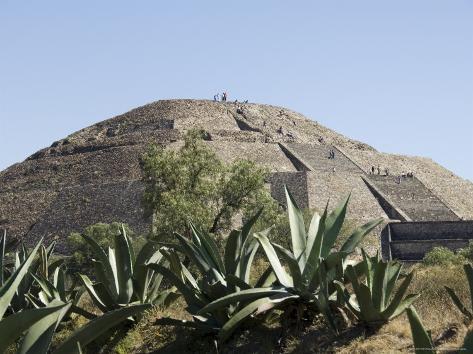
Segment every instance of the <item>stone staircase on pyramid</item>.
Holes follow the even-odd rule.
[[[459,220],[458,216],[449,208],[421,182],[415,177],[401,177],[399,182],[398,176],[372,175],[368,175],[366,179],[377,191],[381,195],[386,197],[392,207],[396,207],[402,211],[407,217],[405,221],[452,221]],[[387,210],[388,216],[392,217]]]
[[[336,172],[345,172],[358,174],[362,174],[364,172],[348,158],[337,148],[329,145],[319,145],[296,143],[286,143],[283,147],[291,154],[300,160],[304,162],[308,170],[315,171],[319,170],[326,171],[333,171],[334,168]],[[329,158],[330,154],[330,150],[333,150],[335,155],[333,159]]]

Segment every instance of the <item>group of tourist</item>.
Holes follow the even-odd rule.
[[[217,102],[218,101],[226,102],[228,99],[228,95],[226,91],[225,90],[222,94],[218,93],[213,96],[213,101]],[[239,103],[239,102],[236,98],[234,102],[235,104]],[[248,100],[244,100],[246,101],[242,101],[241,103],[248,103]]]
[[[382,175],[381,172],[382,169],[381,169],[379,165],[375,168],[374,166],[371,167],[370,174],[373,174]],[[389,176],[389,170],[388,168],[384,168],[384,174],[385,176]]]
[[[220,101],[225,102],[227,101],[227,93],[225,90],[220,96],[220,93],[215,94],[213,98],[215,102],[216,101]]]

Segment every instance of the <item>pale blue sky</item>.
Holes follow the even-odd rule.
[[[461,176],[473,180],[473,0],[311,1],[78,1],[0,1],[0,170],[23,159],[37,150],[79,129],[151,101],[167,98],[211,98],[216,91],[228,90],[229,97],[284,106],[302,113],[339,132],[372,145],[380,151],[430,157]]]

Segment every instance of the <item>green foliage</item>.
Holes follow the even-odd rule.
[[[316,309],[324,315],[333,330],[337,330],[331,308],[331,303],[336,304],[336,289],[333,281],[342,279],[347,257],[370,231],[383,221],[379,219],[368,223],[354,230],[350,237],[344,242],[339,251],[331,251],[344,222],[349,197],[341,202],[335,210],[328,214],[327,207],[322,216],[315,212],[308,230],[305,226],[303,214],[286,188],[289,222],[291,231],[292,251],[270,241],[268,237],[269,229],[254,235],[262,247],[269,261],[276,280],[270,288],[251,289],[253,294],[261,291],[261,296],[252,303],[254,307],[242,314],[243,318],[251,316],[254,312],[259,313],[295,303]],[[203,313],[212,309],[216,309],[241,300],[241,290],[212,302],[199,312]],[[229,333],[224,332],[220,339],[226,339]],[[284,264],[280,261],[279,257],[284,260]]]
[[[103,335],[108,331],[126,321],[131,317],[136,316],[146,310],[151,308],[151,304],[136,304],[118,309],[107,313],[89,322],[78,329],[62,343],[57,349],[53,351],[53,354],[59,354],[78,353],[77,348],[85,347],[87,345]]]
[[[460,253],[455,254],[453,251],[445,247],[435,247],[425,255],[423,261],[424,264],[430,266],[438,265],[442,266],[447,265],[458,265],[462,264],[466,262],[466,258]]]
[[[18,312],[26,308],[33,307],[29,298],[30,295],[37,295],[39,289],[34,280],[35,276],[40,276],[47,277],[58,267],[63,263],[63,259],[52,260],[52,255],[55,244],[54,242],[46,248],[42,245],[40,245],[38,253],[38,257],[33,260],[28,273],[24,276],[20,282],[10,303],[9,312],[14,313]],[[20,250],[14,252],[12,256],[13,260],[9,262],[4,254],[2,263],[3,265],[3,276],[7,276],[15,272],[29,257],[31,253],[22,243]]]
[[[427,331],[424,326],[414,307],[410,306],[406,311],[410,325],[412,336],[414,344],[415,353],[418,354],[426,353],[429,354],[435,354],[436,352],[434,345],[432,340],[430,331]]]
[[[90,255],[92,252],[92,247],[84,239],[80,233],[73,232],[69,236],[67,240],[70,247],[73,251],[71,260],[69,262],[69,267],[79,270],[88,272],[91,268],[90,263]],[[84,231],[83,234],[92,239],[102,248],[106,249],[112,245],[115,236],[119,234],[122,224],[117,222],[110,223],[112,224],[100,223],[88,226]],[[133,231],[125,224],[124,226],[127,233],[131,237],[133,237]]]
[[[85,318],[92,319],[96,317],[95,315],[78,307],[77,305],[84,291],[82,287],[77,287],[75,283],[62,267],[57,267],[54,271],[54,273],[50,279],[41,274],[35,275],[31,274],[40,288],[40,289],[36,296],[31,293],[25,295],[35,308],[47,307],[50,306],[54,303],[70,303],[71,305],[63,316],[63,320],[69,320],[72,312],[74,312],[85,317]]]
[[[465,258],[467,260],[471,262],[473,262],[473,241],[470,241],[468,246],[466,248],[458,250],[458,255]]]
[[[163,319],[160,323],[168,324],[172,323],[195,327],[207,332],[218,332],[222,340],[226,339],[254,309],[260,298],[281,292],[275,289],[254,289],[250,284],[250,276],[252,264],[259,245],[257,241],[250,234],[252,228],[260,216],[261,210],[256,215],[245,223],[241,230],[233,230],[226,239],[225,251],[222,257],[216,243],[207,232],[199,231],[195,226],[191,225],[192,236],[190,240],[181,235],[177,234],[179,242],[178,250],[186,256],[198,270],[200,277],[196,279],[179,258],[176,252],[166,249],[160,250],[168,260],[174,272],[153,263],[149,267],[164,274],[169,281],[177,287],[182,294],[187,304],[187,310],[193,317],[193,323],[183,322],[170,319]],[[266,272],[259,280],[260,286],[264,286],[272,282],[271,272]],[[237,300],[225,303],[227,296],[236,292],[238,296]],[[214,308],[209,304],[214,301],[221,301]]]
[[[185,137],[184,144],[180,149],[175,151],[153,146],[143,158],[142,166],[146,188],[144,196],[144,203],[147,213],[153,217],[153,236],[169,241],[174,232],[189,235],[187,227],[189,219],[200,229],[219,234],[227,232],[235,217],[242,216],[244,220],[253,215],[263,206],[265,211],[258,221],[267,225],[276,222],[279,207],[269,194],[265,187],[265,181],[268,171],[249,161],[237,161],[228,165],[223,164],[217,157],[213,151],[204,145],[201,139],[201,134],[197,131],[189,131]]]
[[[463,304],[457,295],[454,290],[449,287],[445,286],[445,288],[454,303],[460,311],[470,322],[473,321],[473,267],[469,264],[465,264],[464,269],[467,279],[470,291],[470,299],[471,301],[469,310],[466,305]]]
[[[126,233],[126,228],[122,226],[120,233],[114,236],[113,248],[108,247],[108,252],[104,249],[93,239],[86,235],[81,235],[89,245],[95,259],[90,260],[94,266],[94,274],[97,281],[93,282],[87,275],[79,274],[80,280],[97,307],[103,312],[114,310],[126,306],[131,303],[141,303],[164,304],[173,299],[174,295],[172,290],[160,291],[162,276],[146,266],[150,263],[160,263],[163,259],[161,253],[156,249],[156,245],[152,243],[145,245],[136,257],[131,242]]]
[[[355,266],[349,265],[346,269],[345,275],[353,290],[353,295],[342,283],[337,282],[338,289],[344,296],[346,305],[359,321],[371,326],[378,326],[403,313],[415,300],[419,296],[416,294],[411,294],[404,297],[415,273],[412,272],[404,278],[400,285],[396,285],[403,267],[400,263],[391,261],[387,262],[380,260],[378,255],[372,257],[368,257],[363,250],[363,261]]]

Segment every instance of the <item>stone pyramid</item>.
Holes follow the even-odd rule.
[[[148,104],[81,130],[35,153],[24,161],[11,166],[0,173],[0,227],[15,237],[31,243],[42,237],[59,240],[59,248],[64,250],[64,239],[71,231],[79,231],[93,223],[118,221],[127,223],[138,233],[147,232],[150,221],[144,218],[141,202],[143,187],[140,169],[140,158],[150,144],[179,145],[186,130],[193,128],[203,129],[208,133],[205,143],[216,152],[221,159],[228,162],[244,158],[268,167],[272,172],[268,183],[274,198],[284,204],[283,185],[287,184],[301,207],[323,208],[329,198],[332,205],[352,191],[352,198],[347,217],[359,220],[365,220],[380,216],[387,220],[414,221],[453,221],[473,219],[473,184],[455,175],[430,159],[381,153],[366,144],[349,139],[297,113],[282,107],[249,103],[218,102],[203,100],[163,100]],[[400,184],[398,176],[408,171],[413,172],[413,177],[403,177]],[[329,158],[332,150],[335,158]]]

